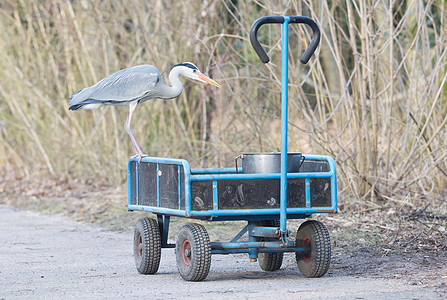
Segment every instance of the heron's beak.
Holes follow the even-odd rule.
[[[221,85],[207,76],[199,72],[196,72],[196,74],[199,78],[200,79],[205,82],[215,86],[219,88],[221,87]]]

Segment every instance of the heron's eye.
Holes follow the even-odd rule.
[[[193,69],[193,73],[196,73],[198,71],[195,69]]]

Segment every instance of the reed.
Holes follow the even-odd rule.
[[[155,100],[140,106],[134,114],[133,131],[144,151],[155,156],[187,158],[193,167],[215,167],[232,166],[235,156],[242,151],[278,151],[280,143],[280,26],[264,26],[259,37],[269,52],[271,63],[263,66],[250,46],[248,32],[253,21],[263,15],[307,15],[315,19],[322,29],[321,45],[308,65],[300,65],[298,59],[310,40],[310,32],[303,26],[294,26],[290,34],[289,115],[289,150],[331,155],[337,160],[340,195],[348,205],[360,199],[364,203],[378,202],[410,197],[445,198],[447,171],[447,28],[446,24],[447,4],[443,0],[383,1],[376,0],[342,1],[246,1],[242,0],[174,1],[76,1],[55,0],[49,1],[0,1],[0,163],[2,172],[21,171],[25,176],[48,175],[68,179],[92,180],[113,185],[123,184],[126,179],[125,163],[133,150],[123,127],[127,109],[105,108],[94,111],[69,112],[67,100],[71,94],[117,70],[137,64],[150,63],[162,70],[177,62],[192,61],[224,87],[219,90],[186,82],[184,92],[177,100]]]

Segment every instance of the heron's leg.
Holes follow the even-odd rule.
[[[124,127],[128,134],[130,138],[134,148],[136,152],[136,156],[141,156],[139,157],[147,156],[145,153],[144,155],[140,148],[133,135],[130,125],[133,112],[135,109],[138,103],[138,102],[134,101],[136,102],[131,102],[129,105],[129,111]]]

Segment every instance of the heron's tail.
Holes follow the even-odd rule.
[[[109,101],[103,101],[89,98],[79,103],[74,103],[69,106],[69,110],[88,109],[95,109],[100,107]]]
[[[77,110],[81,108],[83,108],[81,107],[85,104],[79,103],[81,104],[77,104],[69,106],[69,110]]]

